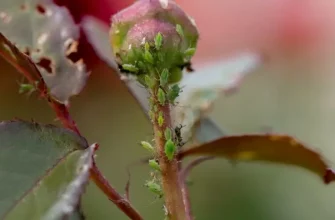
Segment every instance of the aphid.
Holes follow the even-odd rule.
[[[185,68],[187,72],[194,72],[194,69],[192,67],[192,63],[191,62],[187,62],[183,64],[179,67],[183,70]]]
[[[180,148],[186,143],[184,142],[183,141],[181,135],[181,130],[184,126],[180,124],[181,125],[176,126],[174,130],[175,135],[174,140],[178,147]]]
[[[127,73],[128,74],[132,73],[132,72],[123,68],[122,65],[118,64],[119,71],[122,73]]]
[[[29,97],[35,90],[36,92],[36,87],[38,83],[38,81],[36,81],[35,84],[36,85],[21,83],[18,82],[19,86],[19,94],[21,94],[26,93]]]
[[[163,196],[163,192],[161,186],[153,180],[149,181],[148,180],[145,184],[145,185],[149,190],[157,195],[158,195],[159,198],[162,198]]]
[[[169,160],[172,160],[175,154],[176,150],[176,146],[174,142],[170,139],[166,141],[164,149],[165,150],[165,154]]]

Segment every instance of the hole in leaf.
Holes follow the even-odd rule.
[[[78,51],[78,41],[75,41],[71,39],[70,39],[65,42],[66,48],[66,56],[71,62],[75,64],[76,63],[81,60],[81,57]]]
[[[36,7],[37,12],[41,14],[45,14],[46,13],[46,9],[41,5],[39,3]]]
[[[39,62],[36,64],[40,67],[44,69],[49,73],[52,74],[52,61],[49,59],[44,57],[42,58],[41,58]]]

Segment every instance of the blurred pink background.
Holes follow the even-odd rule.
[[[176,2],[190,15],[195,19],[201,34],[198,50],[195,59],[196,63],[228,55],[236,51],[243,49],[247,49],[259,51],[271,57],[279,54],[292,57],[311,55],[315,58],[321,55],[335,43],[335,12],[335,1],[331,0],[246,0],[177,0]],[[83,16],[89,14],[97,17],[107,23],[109,23],[111,15],[115,13],[133,2],[133,0],[101,0],[97,1],[85,0],[75,0],[71,1],[65,0],[55,0],[62,5],[67,5],[77,22]]]

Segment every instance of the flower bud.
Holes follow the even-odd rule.
[[[132,5],[116,14],[112,18],[112,24],[110,32],[110,38],[115,58],[119,65],[131,65],[140,70],[134,74],[145,74],[149,72],[154,68],[161,70],[165,68],[169,70],[181,66],[191,58],[189,51],[195,50],[199,34],[197,29],[193,21],[174,1],[168,0],[138,0]]]

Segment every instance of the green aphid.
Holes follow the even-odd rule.
[[[145,75],[145,77],[144,77],[146,85],[151,89],[153,89],[155,86],[155,80],[151,77],[149,75]]]
[[[157,171],[160,171],[160,168],[158,162],[154,159],[150,159],[148,162],[149,166],[153,169]]]
[[[158,90],[158,95],[157,93],[159,103],[161,104],[159,105],[165,105],[166,100],[166,96],[164,91],[160,88]]]
[[[174,103],[176,98],[178,97],[180,92],[181,92],[181,89],[178,84],[176,84],[172,86],[169,90],[167,96],[168,100],[172,103]]]
[[[169,160],[172,160],[176,151],[176,146],[172,140],[170,139],[166,141],[165,146],[165,154]]]
[[[164,123],[164,117],[162,112],[159,112],[159,113],[158,117],[157,122],[160,128],[161,127],[162,127]]]
[[[168,69],[163,69],[163,70],[160,76],[160,86],[164,87],[168,82],[169,80],[169,74],[170,76]]]
[[[155,37],[155,47],[158,51],[161,47],[163,42],[163,37],[161,33],[159,32]]]
[[[154,148],[153,147],[150,143],[145,141],[141,141],[141,146],[145,149],[151,152],[152,154],[154,152]]]
[[[184,37],[184,32],[182,26],[179,24],[176,25],[176,30],[180,37]]]
[[[144,54],[144,58],[148,63],[153,64],[154,62],[153,56],[152,55],[149,51],[145,51]]]
[[[195,53],[196,52],[196,48],[188,48],[184,53],[184,55],[188,58],[192,57]]]
[[[139,71],[139,69],[135,66],[131,64],[123,64],[122,67],[123,69],[133,73],[138,73]]]
[[[150,110],[149,113],[149,117],[151,120],[152,121],[156,120],[155,119],[155,113],[154,112]]]
[[[150,51],[150,44],[147,42],[146,41],[144,47],[145,51]]]
[[[161,186],[157,183],[153,181],[155,180],[150,180],[152,181],[147,181],[145,184],[146,187],[148,187],[148,189],[152,192],[156,194],[161,198],[163,196],[163,192]]]
[[[170,128],[166,128],[164,134],[166,140],[168,140],[172,138],[171,131],[171,129]]]
[[[148,42],[146,42],[145,45],[145,50],[143,56],[146,61],[147,62],[151,64],[155,63],[154,62],[154,59],[151,53],[150,52],[150,46]]]
[[[20,84],[19,90],[19,94],[26,93],[32,94],[31,93],[36,90],[34,86],[35,85],[27,84]]]

